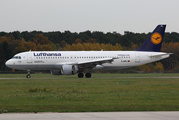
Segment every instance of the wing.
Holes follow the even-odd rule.
[[[118,59],[120,58],[100,58],[102,59],[97,59],[84,61],[76,62],[72,62],[58,63],[55,65],[62,64],[60,65],[64,64],[73,65],[77,65],[79,70],[80,72],[81,70],[81,72],[85,70],[89,70],[94,68],[98,65],[101,65],[105,63],[111,63],[111,65],[114,60],[114,59]]]
[[[78,66],[79,70],[84,71],[85,69],[89,70],[92,69],[98,65],[101,65],[105,63],[109,63],[113,64],[111,63],[115,60],[113,59],[119,59],[117,58],[101,58],[103,59],[98,59],[86,61],[77,62],[76,65]]]

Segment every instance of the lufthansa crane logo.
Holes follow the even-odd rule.
[[[161,43],[162,39],[162,37],[160,33],[156,32],[151,35],[151,40],[153,44],[157,44],[156,45]]]

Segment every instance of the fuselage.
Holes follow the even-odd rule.
[[[28,52],[24,52],[17,54],[11,59],[6,62],[6,65],[11,68],[15,69],[24,70],[59,70],[61,66],[61,65],[68,64],[78,64],[79,62],[96,60],[108,58],[114,58],[113,62],[109,63],[105,63],[101,65],[98,65],[92,69],[96,69],[111,70],[127,68],[137,66],[144,64],[153,62],[169,57],[169,55],[163,52],[157,52],[127,51],[47,51],[30,51]],[[154,57],[151,56],[156,56]]]

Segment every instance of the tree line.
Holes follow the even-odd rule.
[[[145,40],[150,34],[150,33],[144,34],[146,33],[135,33],[127,31],[124,32],[124,35],[115,32],[111,33],[105,33],[97,31],[96,32],[92,32],[88,31],[77,33],[71,33],[70,31],[60,32],[53,32],[31,31],[33,32],[23,31],[25,32],[13,31],[15,32],[10,32],[8,33],[4,32],[0,32],[0,49],[1,53],[0,58],[0,70],[3,71],[10,70],[4,65],[5,61],[9,59],[15,54],[16,54],[20,52],[32,50],[33,51],[56,51],[54,50],[62,51],[66,50],[64,51],[70,50],[68,51],[94,50],[136,50]],[[179,70],[179,62],[178,64],[179,58],[179,33],[174,32],[170,33],[165,33],[164,37],[164,41],[162,45],[162,50],[160,51],[171,53],[175,53],[168,58],[159,62],[149,64],[138,67],[132,68],[131,71],[157,72],[163,72],[161,71],[170,72],[178,72]],[[130,69],[125,70],[130,72]],[[158,70],[156,66],[159,66],[157,67],[161,70]]]
[[[95,32],[88,31],[77,33],[75,32],[73,33],[69,31],[62,32],[56,31],[58,32],[50,32],[34,31],[30,32],[26,31],[23,32],[16,31],[12,32],[8,32],[10,33],[4,32],[0,32],[0,37],[4,36],[8,37],[13,36],[15,40],[17,40],[21,38],[24,38],[25,41],[33,41],[34,38],[36,34],[42,34],[49,39],[52,43],[57,44],[55,43],[60,43],[61,41],[65,41],[66,43],[71,44],[75,43],[76,38],[77,39],[79,39],[84,42],[85,42],[91,38],[93,38],[95,39],[97,43],[101,44],[102,43],[106,44],[110,43],[110,44],[114,45],[117,43],[118,43],[122,46],[128,46],[132,43],[137,44],[143,43],[144,40],[149,36],[150,32],[146,34],[147,33],[135,33],[127,31],[124,32],[124,35],[121,34],[116,32],[110,33],[112,32],[105,33],[98,31],[93,31]],[[171,42],[179,42],[179,33],[175,32],[171,32],[171,33],[166,32],[164,38],[164,42],[168,43]]]

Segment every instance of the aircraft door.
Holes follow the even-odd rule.
[[[27,53],[27,63],[32,63],[32,53]]]
[[[137,53],[135,55],[135,62],[138,63],[140,62],[140,55],[141,54]]]

